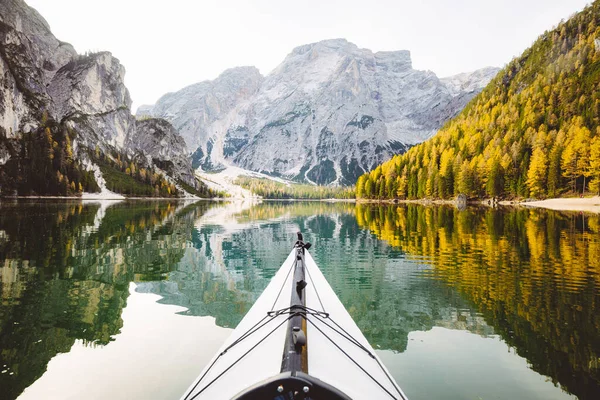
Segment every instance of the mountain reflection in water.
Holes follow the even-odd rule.
[[[130,282],[136,282],[136,291],[160,294],[162,303],[186,307],[181,315],[214,317],[218,326],[234,328],[261,293],[291,249],[295,232],[301,231],[313,245],[310,253],[373,347],[392,352],[391,366],[411,345],[411,341],[429,331],[439,336],[448,330],[472,333],[474,338],[501,340],[527,361],[530,368],[581,399],[600,399],[600,320],[595,309],[600,297],[600,241],[598,217],[539,210],[454,209],[449,207],[425,207],[418,205],[383,206],[312,202],[244,204],[236,203],[123,202],[117,203],[4,202],[0,204],[0,272],[2,280],[0,314],[0,357],[2,398],[14,399],[45,372],[50,359],[59,353],[68,353],[76,340],[101,349],[117,339],[124,322],[121,317],[128,298]],[[419,398],[418,389],[405,380],[400,382],[411,398]],[[497,396],[497,388],[490,386],[482,398]],[[443,380],[433,374],[429,379],[443,390]],[[447,398],[461,398],[462,394],[449,392]],[[557,388],[552,398],[564,398]]]

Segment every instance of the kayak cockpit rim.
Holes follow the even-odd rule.
[[[284,372],[248,388],[231,400],[252,400],[259,399],[263,400],[274,399],[272,400],[285,399],[308,398],[314,400],[352,400],[351,398],[338,389],[314,377],[302,372]],[[302,397],[297,397],[300,393]]]

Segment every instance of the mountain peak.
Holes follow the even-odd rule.
[[[409,50],[398,50],[396,51],[380,51],[374,54],[378,64],[385,64],[392,65],[396,67],[401,67],[401,69],[412,69],[412,63],[411,54]]]
[[[237,67],[229,68],[222,72],[216,79],[217,80],[229,77],[252,76],[262,76],[259,71],[257,67],[253,66],[239,66]]]
[[[359,48],[357,45],[342,38],[337,39],[329,39],[296,47],[273,72],[276,74],[286,69],[291,65],[297,67],[303,64],[307,69],[310,80],[315,76],[327,77],[329,72],[333,71],[337,65],[347,58],[365,60],[366,63],[374,65],[373,60],[384,69],[390,71],[404,71],[412,69],[411,53],[407,50],[385,51],[381,51],[374,53],[369,49]],[[312,68],[307,66],[312,64]]]
[[[327,50],[340,51],[342,50],[351,51],[359,48],[356,45],[342,38],[338,38],[336,39],[328,39],[316,42],[295,47],[292,51],[290,55],[299,55],[304,54],[310,51],[317,50]]]

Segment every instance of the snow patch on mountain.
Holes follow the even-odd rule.
[[[238,167],[232,166],[228,166],[227,168],[215,173],[211,173],[200,170],[196,170],[196,174],[209,188],[218,192],[225,192],[233,199],[259,199],[260,196],[255,195],[250,191],[236,184],[235,181],[239,176],[248,176],[256,178],[269,178],[268,176],[251,171],[248,171]]]

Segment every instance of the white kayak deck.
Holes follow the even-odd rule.
[[[305,291],[306,319],[306,349],[308,357],[308,374],[338,389],[352,399],[407,399],[404,394],[383,365],[356,324],[333,291],[307,250],[305,250],[305,280],[307,284]],[[247,388],[281,373],[283,355],[287,335],[291,294],[294,287],[294,268],[296,264],[296,250],[294,248],[268,286],[204,370],[183,396],[182,400],[202,399],[221,400],[231,399]]]

